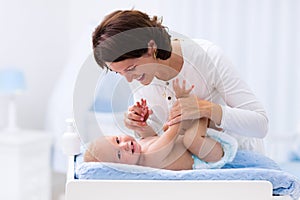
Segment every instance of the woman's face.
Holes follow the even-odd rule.
[[[132,137],[127,135],[120,135],[118,136],[107,136],[103,139],[97,141],[97,145],[102,148],[100,148],[101,152],[97,152],[96,154],[100,154],[101,155],[100,159],[106,162],[110,162],[126,164],[134,164],[132,165],[138,164],[139,159],[141,154],[141,147],[139,143]]]
[[[128,59],[124,60],[123,61],[106,63],[109,68],[114,71],[121,74],[121,75],[125,76],[128,82],[132,82],[134,79],[138,81],[143,85],[147,85],[151,83],[156,74],[157,64],[156,60],[151,56],[147,54],[145,54],[145,55],[139,58]]]

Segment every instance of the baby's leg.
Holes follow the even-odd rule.
[[[220,160],[223,156],[223,149],[220,143],[216,141],[211,138],[206,136],[207,127],[208,119],[206,118],[200,118],[202,119],[192,121],[192,124],[189,129],[187,129],[184,135],[183,142],[186,148],[193,154],[202,160],[206,161],[207,162],[216,162]]]

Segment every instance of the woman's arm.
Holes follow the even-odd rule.
[[[244,81],[240,77],[232,64],[224,54],[220,48],[215,45],[209,48],[207,52],[215,67],[212,76],[212,82],[222,97],[226,104],[221,106],[211,102],[211,109],[208,109],[206,116],[210,118],[221,128],[229,132],[230,132],[249,137],[263,138],[267,134],[268,128],[268,120],[266,112],[262,104]]]
[[[175,104],[170,113],[170,117],[171,119],[168,124],[171,125],[183,120],[206,117],[210,119],[219,127],[226,131],[241,135],[243,136],[263,138],[267,134],[268,128],[268,119],[263,106],[247,85],[238,75],[234,69],[232,64],[218,47],[211,44],[204,54],[203,63],[197,63],[208,67],[204,68],[201,68],[201,73],[205,75],[205,80],[208,88],[212,91],[217,91],[226,105],[222,105],[199,98],[195,96],[191,96],[187,98],[179,99]],[[192,69],[194,70],[199,70],[200,69]]]
[[[180,99],[174,104],[174,106],[170,112],[170,116],[171,120],[167,123],[170,125],[177,123],[182,120],[203,118],[204,117],[209,119],[214,122],[215,125],[219,126],[221,123],[223,113],[220,105],[209,101],[203,100],[194,95],[192,95],[186,98]],[[217,128],[219,127],[214,127]]]

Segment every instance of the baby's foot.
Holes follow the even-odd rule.
[[[152,115],[152,109],[151,111],[147,105],[147,103],[145,99],[141,99],[141,101],[136,103],[138,107],[142,109],[142,113],[144,120],[143,119],[144,123],[148,118],[151,113]]]

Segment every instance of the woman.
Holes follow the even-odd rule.
[[[136,99],[145,98],[154,112],[145,123],[140,109],[137,105],[129,106],[125,121],[126,126],[142,137],[150,136],[162,131],[163,124],[168,120],[167,125],[172,125],[184,120],[206,118],[210,119],[210,125],[225,131],[236,138],[239,144],[239,149],[246,149],[260,152],[264,152],[262,138],[267,134],[268,126],[268,121],[265,110],[245,82],[243,82],[234,70],[231,63],[217,46],[207,41],[202,40],[197,42],[184,38],[172,39],[166,29],[156,17],[150,18],[147,14],[134,10],[127,10],[123,11],[116,11],[108,15],[96,29],[93,35],[93,45],[96,62],[101,66],[125,76],[128,82],[134,81],[146,87],[136,87],[135,94]],[[174,78],[185,79],[195,87],[190,97],[175,101],[174,95],[169,88]],[[170,115],[166,114],[170,108]]]

